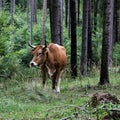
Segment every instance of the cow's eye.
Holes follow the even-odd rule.
[[[38,55],[40,58],[43,54],[44,53],[38,53]]]

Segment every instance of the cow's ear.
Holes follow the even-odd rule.
[[[35,49],[36,48],[31,48],[32,53]]]

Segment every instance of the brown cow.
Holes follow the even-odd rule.
[[[57,92],[60,92],[60,87],[61,77],[63,70],[65,67],[67,62],[66,51],[64,47],[57,44],[51,43],[46,47],[42,45],[39,45],[35,47],[32,46],[30,46],[34,48],[32,50],[33,58],[30,63],[30,66],[39,66],[41,67],[43,83],[43,87],[45,86],[46,80],[46,74],[47,72],[49,76],[52,80],[52,89],[56,89]]]

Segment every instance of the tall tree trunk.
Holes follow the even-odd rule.
[[[108,10],[109,14],[108,18],[109,17],[108,19],[110,19],[109,22],[110,22],[109,25],[110,23],[109,28],[109,53],[108,56],[109,54],[108,58],[109,56],[108,61],[108,65],[111,66],[112,66],[112,59],[113,45],[113,31],[114,33],[113,28],[113,22],[114,14],[113,16],[114,12],[114,0],[111,0],[110,5],[109,12]]]
[[[63,0],[50,0],[50,24],[51,28],[50,26],[51,30],[51,41],[54,43],[61,44],[62,46],[62,20],[63,14],[62,16],[63,8]]]
[[[30,7],[30,0],[27,0],[26,3],[26,7],[27,17],[27,21],[29,24],[29,13],[30,9],[29,11]]]
[[[117,0],[115,0],[114,3],[114,24],[113,22],[114,26],[114,30],[113,28],[114,32],[113,30],[114,33],[114,37],[113,35],[114,39],[113,42],[115,43],[117,40]]]
[[[109,53],[109,43],[111,38],[110,37],[110,29],[111,23],[110,14],[110,10],[113,3],[112,4],[113,0],[105,0],[104,3],[104,11],[103,26],[103,33],[102,48],[101,63],[100,78],[99,84],[101,85],[108,84],[109,82],[109,76],[108,67]]]
[[[91,68],[92,66],[92,11],[91,0],[88,0],[88,45],[87,58],[87,62],[89,67]]]
[[[68,38],[70,38],[71,32],[71,26],[70,28],[71,24],[71,19],[70,15],[71,17],[70,8],[70,0],[68,0]]]
[[[115,3],[114,6],[114,44],[116,42],[120,42],[120,1],[119,0],[115,0],[114,3]]]
[[[0,12],[2,9],[2,0],[0,0]]]
[[[77,38],[76,35],[77,37],[76,32],[76,27],[77,23],[76,16],[76,0],[70,0],[70,10],[71,24],[71,75],[72,77],[76,77],[77,75]]]
[[[94,34],[96,34],[95,31],[96,33],[97,22],[97,18],[98,10],[98,6],[99,0],[94,0]]]
[[[80,0],[78,0],[78,4],[77,7],[78,5],[77,9],[78,13],[77,20],[78,26],[80,23]]]
[[[80,71],[83,76],[86,76],[87,74],[87,55],[88,47],[87,49],[88,45],[88,0],[83,0],[83,12],[82,27],[82,43],[81,58]]]
[[[71,29],[70,26],[70,0],[65,0],[65,24],[67,29],[68,27],[68,38],[70,38]]]
[[[15,0],[11,0],[10,2],[11,6],[10,4],[11,9],[10,7],[11,18],[11,22],[12,26],[14,23],[14,19],[15,7]]]
[[[47,10],[46,12],[47,8],[47,0],[44,0],[43,4],[43,8],[42,19],[42,45],[43,45],[47,44],[45,42],[45,22],[46,14]]]
[[[37,0],[34,0],[34,9],[33,7],[34,11],[34,14],[33,19],[34,23],[37,23]]]
[[[118,14],[117,17],[118,15],[117,19],[118,25],[117,37],[117,41],[120,42],[120,1],[118,1]]]
[[[65,25],[67,29],[68,23],[68,0],[65,0]]]
[[[36,5],[37,5],[35,1],[37,0],[31,0],[31,7],[32,19],[32,24],[34,25],[36,22],[36,16],[35,18],[36,14]]]
[[[30,42],[32,45],[33,33],[33,14],[34,14],[33,10],[34,0],[30,0],[30,4],[31,2],[30,7],[31,5],[30,10]]]

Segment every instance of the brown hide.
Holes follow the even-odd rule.
[[[39,45],[32,49],[33,58],[30,63],[30,66],[40,66],[42,71],[43,86],[45,85],[46,79],[46,73],[48,73],[50,78],[52,79],[52,88],[57,90],[57,92],[60,92],[60,83],[62,72],[65,67],[67,62],[66,51],[64,47],[57,44],[51,43],[46,47],[45,47],[41,45]]]

